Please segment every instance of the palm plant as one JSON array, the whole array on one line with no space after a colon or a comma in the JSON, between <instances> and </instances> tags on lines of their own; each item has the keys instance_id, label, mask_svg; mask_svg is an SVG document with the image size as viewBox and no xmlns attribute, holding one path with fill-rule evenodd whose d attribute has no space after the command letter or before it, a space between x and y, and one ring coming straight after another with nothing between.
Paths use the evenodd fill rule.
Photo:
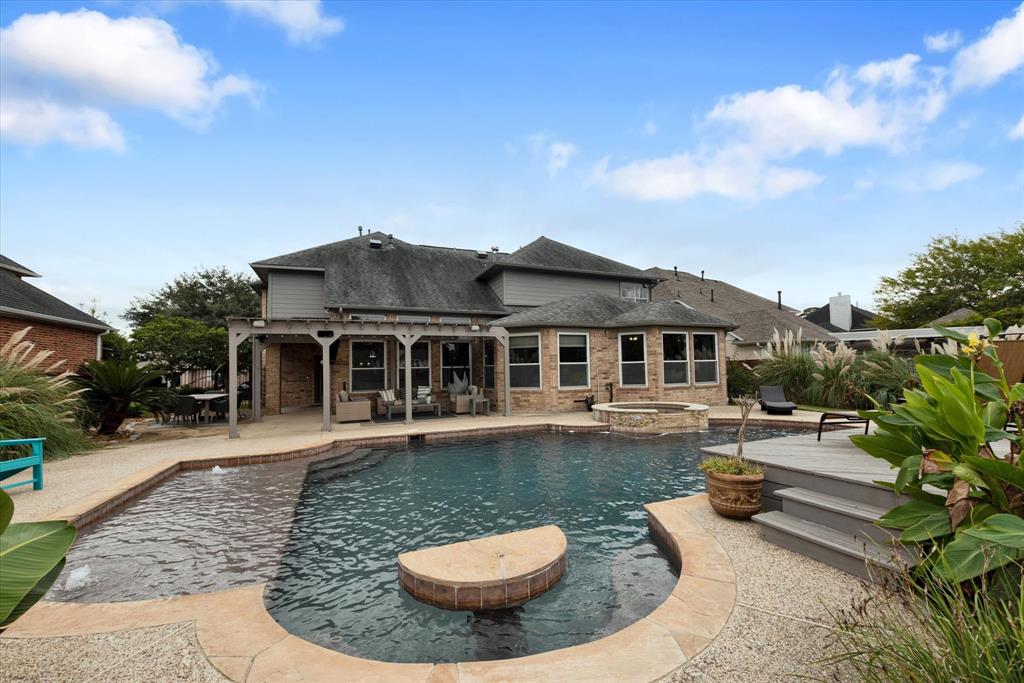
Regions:
<instances>
[{"instance_id":1,"label":"palm plant","mask_svg":"<svg viewBox=\"0 0 1024 683\"><path fill-rule=\"evenodd\" d=\"M45 437L47 456L67 454L83 450L86 446L85 436L76 417L81 408L80 390L74 383L69 372L58 372L63 362L47 363L53 351L35 351L35 344L24 339L31 328L27 327L15 333L0 349L0 439L36 437Z\"/></svg>"},{"instance_id":2,"label":"palm plant","mask_svg":"<svg viewBox=\"0 0 1024 683\"><path fill-rule=\"evenodd\" d=\"M90 361L83 367L81 383L87 392L85 398L94 412L98 434L107 435L116 433L127 416L133 403L152 405L166 403L171 393L161 385L163 370L154 366L140 367L133 362L110 361Z\"/></svg>"}]
</instances>

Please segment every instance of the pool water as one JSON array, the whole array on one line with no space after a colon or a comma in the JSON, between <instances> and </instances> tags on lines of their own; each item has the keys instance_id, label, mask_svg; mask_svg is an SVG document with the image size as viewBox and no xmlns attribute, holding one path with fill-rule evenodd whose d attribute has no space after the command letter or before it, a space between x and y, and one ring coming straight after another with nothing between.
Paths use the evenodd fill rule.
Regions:
<instances>
[{"instance_id":1,"label":"pool water","mask_svg":"<svg viewBox=\"0 0 1024 683\"><path fill-rule=\"evenodd\" d=\"M344 465L334 477L328 468L307 476L278 572L267 592L268 611L290 632L321 645L361 657L398 662L435 662L509 658L580 644L607 635L645 616L666 599L677 581L668 561L649 540L644 503L702 492L703 476L697 468L700 447L735 441L735 428L641 439L611 434L537 434L422 445L373 456L373 465L350 473ZM568 571L552 589L517 609L490 613L450 611L420 603L399 587L396 571L399 552L544 525L557 524L568 538ZM750 429L748 439L785 435L783 431Z\"/></svg>"},{"instance_id":2,"label":"pool water","mask_svg":"<svg viewBox=\"0 0 1024 683\"><path fill-rule=\"evenodd\" d=\"M667 560L649 540L644 503L702 492L704 480L697 468L700 447L735 442L736 428L718 428L707 431L646 438L604 433L527 434L365 451L319 459L180 473L116 515L87 530L72 549L65 571L48 598L91 602L150 599L269 582L265 600L270 613L291 633L329 648L372 659L405 662L435 662L509 658L580 644L612 633L645 616L667 598L677 580ZM543 525L556 523L568 538L568 569L557 586L519 608L495 612L452 612L417 602L397 584L397 556L400 552ZM792 433L780 429L749 428L748 440L772 438Z\"/></svg>"}]
</instances>

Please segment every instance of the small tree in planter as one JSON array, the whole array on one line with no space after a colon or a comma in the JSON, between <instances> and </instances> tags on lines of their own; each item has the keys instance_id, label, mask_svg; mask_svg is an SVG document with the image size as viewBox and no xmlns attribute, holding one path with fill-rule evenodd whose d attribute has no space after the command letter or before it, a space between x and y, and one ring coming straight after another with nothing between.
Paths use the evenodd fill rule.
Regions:
<instances>
[{"instance_id":1,"label":"small tree in planter","mask_svg":"<svg viewBox=\"0 0 1024 683\"><path fill-rule=\"evenodd\" d=\"M733 401L741 408L741 421L735 455L706 458L699 466L706 476L706 486L711 507L722 516L735 519L748 519L761 510L762 488L764 476L762 467L746 460L742 457L746 426L751 411L757 400L750 397L739 397Z\"/></svg>"}]
</instances>

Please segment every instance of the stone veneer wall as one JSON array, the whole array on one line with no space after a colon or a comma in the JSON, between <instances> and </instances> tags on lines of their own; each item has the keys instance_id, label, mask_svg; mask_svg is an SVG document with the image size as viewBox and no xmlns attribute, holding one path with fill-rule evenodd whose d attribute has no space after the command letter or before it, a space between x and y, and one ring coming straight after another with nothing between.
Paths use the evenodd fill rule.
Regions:
<instances>
[{"instance_id":1,"label":"stone veneer wall","mask_svg":"<svg viewBox=\"0 0 1024 683\"><path fill-rule=\"evenodd\" d=\"M663 387L662 382L661 327L642 328L646 335L648 384L647 388L620 388L618 377L618 329L598 329L576 330L565 328L541 330L541 360L542 388L538 390L516 389L511 390L512 411L535 412L583 410L583 404L575 402L592 394L599 403L608 401L607 383L614 384L614 401L660 400L722 405L727 403L725 348L725 332L718 330L719 380L717 385L691 385L683 387ZM272 344L267 347L263 360L264 371L265 413L271 415L289 408L313 405L314 375L321 348L311 340L308 344ZM566 390L558 389L558 359L557 336L558 332L588 332L590 336L590 388ZM332 396L350 384L349 358L350 338L343 338L331 367ZM495 343L495 389L484 389L485 395L491 399L491 411L504 411L504 352L500 344ZM366 339L384 339L388 387L398 387L397 357L398 341L384 335L372 337L372 323L368 323ZM446 398L447 394L441 385L441 338L428 338L431 346L431 381L433 394ZM472 349L473 383L483 385L483 338L470 339ZM355 394L375 401L376 392Z\"/></svg>"},{"instance_id":2,"label":"stone veneer wall","mask_svg":"<svg viewBox=\"0 0 1024 683\"><path fill-rule=\"evenodd\" d=\"M35 344L35 351L52 350L52 355L45 361L44 366L48 366L60 360L66 361L54 371L58 372L69 371L74 372L86 362L97 358L97 342L98 332L80 328L9 317L0 317L0 346L9 340L11 336L27 327L31 328L24 339Z\"/></svg>"}]
</instances>

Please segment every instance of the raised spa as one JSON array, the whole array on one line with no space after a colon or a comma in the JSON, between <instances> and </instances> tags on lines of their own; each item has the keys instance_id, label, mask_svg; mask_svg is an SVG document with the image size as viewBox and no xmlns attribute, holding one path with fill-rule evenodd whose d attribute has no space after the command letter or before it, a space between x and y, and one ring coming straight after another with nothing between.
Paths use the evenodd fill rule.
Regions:
<instances>
[{"instance_id":1,"label":"raised spa","mask_svg":"<svg viewBox=\"0 0 1024 683\"><path fill-rule=\"evenodd\" d=\"M708 429L708 415L709 409L707 405L692 403L656 401L637 401L595 404L592 409L595 421L609 423L611 432L636 433L669 433L699 431Z\"/></svg>"}]
</instances>

